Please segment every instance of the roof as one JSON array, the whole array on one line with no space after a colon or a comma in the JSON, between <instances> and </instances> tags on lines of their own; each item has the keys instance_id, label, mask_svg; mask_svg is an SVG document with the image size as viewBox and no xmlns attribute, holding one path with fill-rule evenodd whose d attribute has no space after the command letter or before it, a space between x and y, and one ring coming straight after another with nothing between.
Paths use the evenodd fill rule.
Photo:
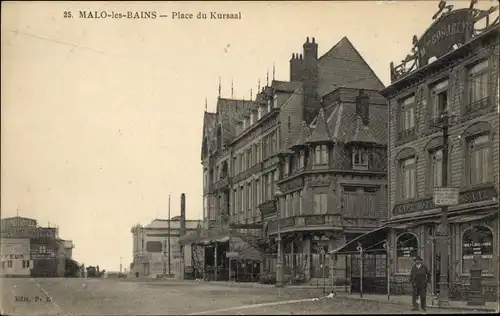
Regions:
<instances>
[{"instance_id":1,"label":"roof","mask_svg":"<svg viewBox=\"0 0 500 316\"><path fill-rule=\"evenodd\" d=\"M205 111L204 113L203 124L203 139L207 139L207 149L209 153L214 147L215 149L215 133L216 129L217 117L216 113L213 113ZM203 142L202 140L201 156L203 157Z\"/></svg>"},{"instance_id":2,"label":"roof","mask_svg":"<svg viewBox=\"0 0 500 316\"><path fill-rule=\"evenodd\" d=\"M235 138L236 134L236 129L237 121L243 118L243 114L244 115L248 113L250 108L255 105L255 102L251 100L247 100L227 99L218 97L217 106L217 112L219 113L222 130L223 143L228 144Z\"/></svg>"},{"instance_id":3,"label":"roof","mask_svg":"<svg viewBox=\"0 0 500 316\"><path fill-rule=\"evenodd\" d=\"M334 110L327 124L328 128L332 133L332 138L336 141L347 143L354 139L377 143L383 145L387 143L386 137L387 133L387 106L370 104L369 119L368 125L364 126L362 125L358 115L356 115L356 107L355 103L341 102Z\"/></svg>"},{"instance_id":4,"label":"roof","mask_svg":"<svg viewBox=\"0 0 500 316\"><path fill-rule=\"evenodd\" d=\"M325 118L324 109L320 107L319 113L317 117L316 124L316 126L311 135L306 141L308 143L315 143L328 142L332 141L328 127L326 123Z\"/></svg>"},{"instance_id":5,"label":"roof","mask_svg":"<svg viewBox=\"0 0 500 316\"><path fill-rule=\"evenodd\" d=\"M278 91L289 92L294 92L301 87L301 83L300 82L296 82L282 81L273 80L271 84L271 85L274 89Z\"/></svg>"},{"instance_id":6,"label":"roof","mask_svg":"<svg viewBox=\"0 0 500 316\"><path fill-rule=\"evenodd\" d=\"M310 135L310 130L306 122L304 121L302 121L300 128L299 137L296 143L293 147L297 147L304 146L306 145L306 141Z\"/></svg>"},{"instance_id":7,"label":"roof","mask_svg":"<svg viewBox=\"0 0 500 316\"><path fill-rule=\"evenodd\" d=\"M347 37L344 37L327 52L319 58L318 69L318 92L320 96L324 95L339 87L348 87L358 89L365 89L380 90L384 88L384 85L361 55Z\"/></svg>"}]
</instances>

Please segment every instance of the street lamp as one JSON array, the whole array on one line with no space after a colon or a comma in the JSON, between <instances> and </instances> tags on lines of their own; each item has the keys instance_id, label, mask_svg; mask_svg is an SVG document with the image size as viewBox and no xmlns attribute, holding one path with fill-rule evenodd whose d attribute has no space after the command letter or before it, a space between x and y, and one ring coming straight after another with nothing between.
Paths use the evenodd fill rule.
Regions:
<instances>
[{"instance_id":1,"label":"street lamp","mask_svg":"<svg viewBox=\"0 0 500 316\"><path fill-rule=\"evenodd\" d=\"M277 252L276 273L277 277L276 278L276 287L284 287L283 279L282 254L282 244L280 228L280 199L283 195L283 194L278 187L275 193L276 201L276 206L277 228L277 235L278 245Z\"/></svg>"}]
</instances>

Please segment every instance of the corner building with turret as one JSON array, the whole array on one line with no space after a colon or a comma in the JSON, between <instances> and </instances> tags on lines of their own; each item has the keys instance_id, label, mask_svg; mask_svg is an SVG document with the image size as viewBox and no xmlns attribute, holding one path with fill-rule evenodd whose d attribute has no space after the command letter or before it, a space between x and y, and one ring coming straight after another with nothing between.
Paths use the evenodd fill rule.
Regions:
<instances>
[{"instance_id":1,"label":"corner building with turret","mask_svg":"<svg viewBox=\"0 0 500 316\"><path fill-rule=\"evenodd\" d=\"M336 273L338 277L346 279L351 262L347 257L337 258L334 265L327 252L379 226L386 217L386 165L387 103L377 92L385 87L351 42L345 36L322 56L318 57L318 45L314 38L305 40L302 54L293 54L290 63L290 81L281 81L274 78L258 91L254 100L229 99L219 95L215 113L205 111L201 151L203 176L204 221L198 230L181 238L180 243L192 245L193 274L185 277L215 280L258 281L262 283L274 283L279 276L275 265L282 261L281 278L287 283L309 283Z\"/></svg>"}]
</instances>

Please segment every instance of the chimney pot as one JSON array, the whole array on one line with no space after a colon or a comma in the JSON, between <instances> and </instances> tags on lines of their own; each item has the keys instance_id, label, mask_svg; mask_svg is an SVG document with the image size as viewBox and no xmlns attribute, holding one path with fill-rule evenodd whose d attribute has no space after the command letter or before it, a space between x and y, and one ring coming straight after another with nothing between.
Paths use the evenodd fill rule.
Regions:
<instances>
[{"instance_id":1,"label":"chimney pot","mask_svg":"<svg viewBox=\"0 0 500 316\"><path fill-rule=\"evenodd\" d=\"M303 59L303 55L301 54L300 53L300 58L298 59Z\"/></svg>"},{"instance_id":2,"label":"chimney pot","mask_svg":"<svg viewBox=\"0 0 500 316\"><path fill-rule=\"evenodd\" d=\"M312 37L312 43L315 43L315 37Z\"/></svg>"},{"instance_id":3,"label":"chimney pot","mask_svg":"<svg viewBox=\"0 0 500 316\"><path fill-rule=\"evenodd\" d=\"M309 37L306 38L306 43L309 43Z\"/></svg>"}]
</instances>

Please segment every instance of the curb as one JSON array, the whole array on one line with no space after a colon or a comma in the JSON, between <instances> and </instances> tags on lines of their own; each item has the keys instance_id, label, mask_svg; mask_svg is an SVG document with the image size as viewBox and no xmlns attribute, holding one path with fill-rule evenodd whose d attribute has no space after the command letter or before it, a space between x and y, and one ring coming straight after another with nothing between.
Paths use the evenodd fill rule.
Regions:
<instances>
[{"instance_id":1,"label":"curb","mask_svg":"<svg viewBox=\"0 0 500 316\"><path fill-rule=\"evenodd\" d=\"M442 306L427 304L427 308L439 309L454 310L466 311L473 312L484 312L493 313L497 311L492 308L485 307L481 307L473 308L475 307L452 306ZM349 299L358 300L371 301L382 302L391 304L408 306L412 307L412 303L399 301L393 301L389 300L385 301L375 299L356 297L351 297L347 295L344 295L336 293L336 297L341 297Z\"/></svg>"}]
</instances>

